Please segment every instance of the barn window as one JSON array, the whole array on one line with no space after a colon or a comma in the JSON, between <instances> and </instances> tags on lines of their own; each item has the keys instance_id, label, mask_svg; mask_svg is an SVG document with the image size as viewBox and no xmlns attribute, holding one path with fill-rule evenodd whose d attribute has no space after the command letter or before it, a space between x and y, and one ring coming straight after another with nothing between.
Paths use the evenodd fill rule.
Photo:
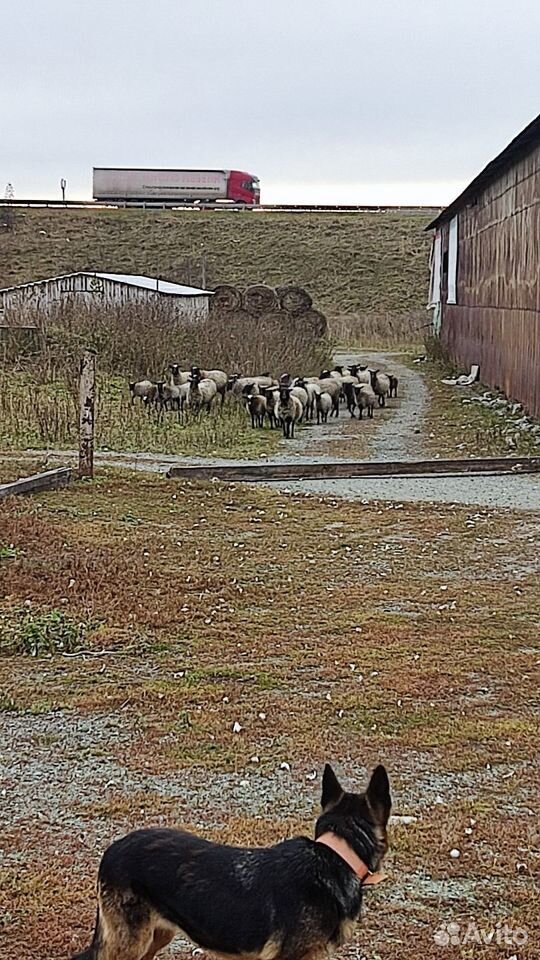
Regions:
<instances>
[{"instance_id":1,"label":"barn window","mask_svg":"<svg viewBox=\"0 0 540 960\"><path fill-rule=\"evenodd\" d=\"M449 243L447 257L448 257L447 266L448 275L447 286L447 303L452 304L457 304L457 298L458 238L458 218L454 217L450 222L448 239Z\"/></svg>"},{"instance_id":2,"label":"barn window","mask_svg":"<svg viewBox=\"0 0 540 960\"><path fill-rule=\"evenodd\" d=\"M441 232L437 231L434 238L430 265L431 269L429 298L428 307L432 307L440 303L441 297L440 293L441 285L441 264L442 242Z\"/></svg>"},{"instance_id":3,"label":"barn window","mask_svg":"<svg viewBox=\"0 0 540 960\"><path fill-rule=\"evenodd\" d=\"M448 272L448 261L449 263L448 249L443 251L442 264L442 270L443 276L446 282Z\"/></svg>"}]
</instances>

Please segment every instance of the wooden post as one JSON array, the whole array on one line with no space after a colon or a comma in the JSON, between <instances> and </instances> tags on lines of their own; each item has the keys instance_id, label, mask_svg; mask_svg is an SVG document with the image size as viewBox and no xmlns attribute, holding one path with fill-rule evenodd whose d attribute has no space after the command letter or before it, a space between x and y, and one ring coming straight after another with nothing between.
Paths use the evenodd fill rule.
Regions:
<instances>
[{"instance_id":1,"label":"wooden post","mask_svg":"<svg viewBox=\"0 0 540 960\"><path fill-rule=\"evenodd\" d=\"M79 477L86 477L93 478L94 470L93 458L94 450L95 387L96 381L96 351L92 349L86 349L80 363L80 406L79 429Z\"/></svg>"}]
</instances>

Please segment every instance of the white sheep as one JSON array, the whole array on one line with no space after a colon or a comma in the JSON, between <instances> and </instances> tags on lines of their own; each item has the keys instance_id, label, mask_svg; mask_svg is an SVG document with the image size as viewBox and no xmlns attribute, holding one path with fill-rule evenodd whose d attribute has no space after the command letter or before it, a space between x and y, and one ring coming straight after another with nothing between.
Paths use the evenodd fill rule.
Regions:
<instances>
[{"instance_id":1,"label":"white sheep","mask_svg":"<svg viewBox=\"0 0 540 960\"><path fill-rule=\"evenodd\" d=\"M170 380L171 385L176 386L180 386L189 382L190 375L190 371L181 371L179 364L176 363L169 366L169 370L171 375Z\"/></svg>"},{"instance_id":2,"label":"white sheep","mask_svg":"<svg viewBox=\"0 0 540 960\"><path fill-rule=\"evenodd\" d=\"M149 404L155 402L157 398L157 384L147 379L136 382L129 382L129 390L131 395L132 405L137 397L145 404Z\"/></svg>"},{"instance_id":3,"label":"white sheep","mask_svg":"<svg viewBox=\"0 0 540 960\"><path fill-rule=\"evenodd\" d=\"M214 380L207 378L201 378L192 375L190 381L189 401L191 406L197 409L206 408L209 412L213 402L217 394L217 387Z\"/></svg>"},{"instance_id":4,"label":"white sheep","mask_svg":"<svg viewBox=\"0 0 540 960\"><path fill-rule=\"evenodd\" d=\"M367 384L360 384L355 389L355 393L356 405L359 411L359 419L362 420L363 416L363 410L367 411L368 418L372 419L376 400L376 395L371 386Z\"/></svg>"},{"instance_id":5,"label":"white sheep","mask_svg":"<svg viewBox=\"0 0 540 960\"><path fill-rule=\"evenodd\" d=\"M341 384L334 378L329 376L320 379L319 386L322 392L326 392L331 396L333 403L332 410L332 414L337 417L339 416L339 402L341 391Z\"/></svg>"},{"instance_id":6,"label":"white sheep","mask_svg":"<svg viewBox=\"0 0 540 960\"><path fill-rule=\"evenodd\" d=\"M326 392L320 392L316 397L317 420L317 424L320 424L320 422L327 423L329 415L332 409L333 401L331 396Z\"/></svg>"},{"instance_id":7,"label":"white sheep","mask_svg":"<svg viewBox=\"0 0 540 960\"><path fill-rule=\"evenodd\" d=\"M224 371L218 369L208 370L201 370L197 367L193 366L191 369L191 376L196 375L201 379L209 379L215 382L217 390L221 397L222 406L225 399L229 377Z\"/></svg>"},{"instance_id":8,"label":"white sheep","mask_svg":"<svg viewBox=\"0 0 540 960\"><path fill-rule=\"evenodd\" d=\"M387 374L382 373L378 370L371 371L371 385L374 392L378 398L379 406L383 407L385 406L386 398L390 391L390 379Z\"/></svg>"},{"instance_id":9,"label":"white sheep","mask_svg":"<svg viewBox=\"0 0 540 960\"><path fill-rule=\"evenodd\" d=\"M282 425L284 437L293 439L295 423L301 420L303 409L301 401L295 396L291 392L293 388L281 386L279 392L279 400L277 408L277 414Z\"/></svg>"}]
</instances>

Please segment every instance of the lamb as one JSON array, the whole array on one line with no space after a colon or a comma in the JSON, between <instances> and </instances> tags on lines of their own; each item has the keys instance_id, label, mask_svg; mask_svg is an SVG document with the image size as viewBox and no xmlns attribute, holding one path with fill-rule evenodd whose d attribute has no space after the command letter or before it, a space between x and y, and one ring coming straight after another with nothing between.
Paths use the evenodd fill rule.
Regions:
<instances>
[{"instance_id":1,"label":"lamb","mask_svg":"<svg viewBox=\"0 0 540 960\"><path fill-rule=\"evenodd\" d=\"M158 405L160 414L166 409L176 409L180 418L180 412L183 411L188 401L191 386L189 382L183 383L179 386L170 383L168 384L163 381L158 381L156 385L157 391L156 404Z\"/></svg>"},{"instance_id":2,"label":"lamb","mask_svg":"<svg viewBox=\"0 0 540 960\"><path fill-rule=\"evenodd\" d=\"M332 409L333 401L331 396L326 392L320 392L316 397L317 420L317 424L320 424L320 422L327 423L329 415Z\"/></svg>"},{"instance_id":3,"label":"lamb","mask_svg":"<svg viewBox=\"0 0 540 960\"><path fill-rule=\"evenodd\" d=\"M221 397L221 403L223 406L228 383L228 375L223 371L218 369L208 370L201 370L197 366L192 366L191 371L191 376L196 375L202 379L209 379L215 382L217 390Z\"/></svg>"},{"instance_id":4,"label":"lamb","mask_svg":"<svg viewBox=\"0 0 540 960\"><path fill-rule=\"evenodd\" d=\"M379 406L385 407L386 397L389 393L390 387L390 380L388 376L378 370L371 371L371 385L373 390L378 397Z\"/></svg>"},{"instance_id":5,"label":"lamb","mask_svg":"<svg viewBox=\"0 0 540 960\"><path fill-rule=\"evenodd\" d=\"M358 384L359 382L356 376L350 374L343 377L342 392L346 401L348 410L351 416L354 417L355 401L355 396L354 389Z\"/></svg>"},{"instance_id":6,"label":"lamb","mask_svg":"<svg viewBox=\"0 0 540 960\"><path fill-rule=\"evenodd\" d=\"M355 389L355 393L356 405L359 411L359 419L362 420L363 416L363 411L367 410L368 418L372 419L376 399L376 395L371 386L366 384L359 384Z\"/></svg>"},{"instance_id":7,"label":"lamb","mask_svg":"<svg viewBox=\"0 0 540 960\"><path fill-rule=\"evenodd\" d=\"M217 394L217 387L214 379L202 378L196 375L192 375L190 379L190 391L189 396L190 404L196 409L206 408L209 412L213 402Z\"/></svg>"},{"instance_id":8,"label":"lamb","mask_svg":"<svg viewBox=\"0 0 540 960\"><path fill-rule=\"evenodd\" d=\"M138 396L145 405L155 402L157 398L157 385L149 380L141 380L141 381L129 383L129 389L133 406L136 398Z\"/></svg>"},{"instance_id":9,"label":"lamb","mask_svg":"<svg viewBox=\"0 0 540 960\"><path fill-rule=\"evenodd\" d=\"M317 398L321 394L321 389L318 383L304 381L304 389L306 390L308 397L308 402L306 412L306 419L313 419L316 410Z\"/></svg>"},{"instance_id":10,"label":"lamb","mask_svg":"<svg viewBox=\"0 0 540 960\"><path fill-rule=\"evenodd\" d=\"M398 394L398 386L399 382L397 377L393 375L389 375L390 385L389 394L389 398L393 397L397 398Z\"/></svg>"},{"instance_id":11,"label":"lamb","mask_svg":"<svg viewBox=\"0 0 540 960\"><path fill-rule=\"evenodd\" d=\"M277 414L282 424L283 434L286 439L290 438L294 439L294 425L302 418L303 409L301 401L291 393L292 388L281 386L279 392L279 400L277 408Z\"/></svg>"},{"instance_id":12,"label":"lamb","mask_svg":"<svg viewBox=\"0 0 540 960\"><path fill-rule=\"evenodd\" d=\"M264 426L264 420L267 413L267 402L265 397L259 394L248 394L246 406L251 417L252 428L258 427L261 428Z\"/></svg>"},{"instance_id":13,"label":"lamb","mask_svg":"<svg viewBox=\"0 0 540 960\"><path fill-rule=\"evenodd\" d=\"M278 425L279 419L277 412L277 408L279 401L279 389L272 387L268 387L266 388L262 388L262 392L266 400L266 412L271 429Z\"/></svg>"},{"instance_id":14,"label":"lamb","mask_svg":"<svg viewBox=\"0 0 540 960\"><path fill-rule=\"evenodd\" d=\"M339 416L339 401L341 390L341 385L335 378L328 376L330 377L320 378L319 385L321 392L326 392L331 396L333 403L332 414L337 417Z\"/></svg>"}]
</instances>

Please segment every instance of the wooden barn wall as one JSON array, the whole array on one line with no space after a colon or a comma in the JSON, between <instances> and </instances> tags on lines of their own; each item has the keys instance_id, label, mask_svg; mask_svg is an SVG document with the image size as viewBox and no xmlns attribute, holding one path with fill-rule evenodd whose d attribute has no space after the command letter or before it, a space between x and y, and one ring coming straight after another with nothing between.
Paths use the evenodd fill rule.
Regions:
<instances>
[{"instance_id":1,"label":"wooden barn wall","mask_svg":"<svg viewBox=\"0 0 540 960\"><path fill-rule=\"evenodd\" d=\"M486 188L476 204L467 207L458 214L458 264L457 305L446 304L446 276L442 282L443 311L441 337L452 356L463 368L474 362L480 363L482 381L505 392L509 397L521 401L532 415L540 416L540 146ZM447 247L448 225L443 229L443 251Z\"/></svg>"}]
</instances>

